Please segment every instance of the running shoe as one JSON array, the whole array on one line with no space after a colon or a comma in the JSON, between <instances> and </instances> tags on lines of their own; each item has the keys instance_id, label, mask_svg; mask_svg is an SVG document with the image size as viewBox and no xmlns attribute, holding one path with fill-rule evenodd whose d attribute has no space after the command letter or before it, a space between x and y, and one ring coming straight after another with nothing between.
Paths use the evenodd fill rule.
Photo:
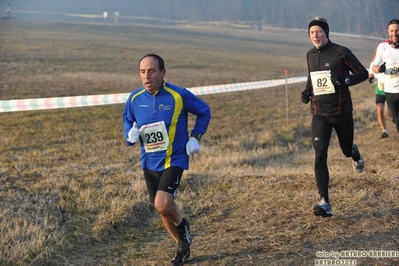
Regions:
<instances>
[{"instance_id":1,"label":"running shoe","mask_svg":"<svg viewBox=\"0 0 399 266\"><path fill-rule=\"evenodd\" d=\"M358 173L362 173L364 171L365 167L365 162L362 156L360 154L360 159L357 161L353 161L353 167Z\"/></svg>"},{"instance_id":2,"label":"running shoe","mask_svg":"<svg viewBox=\"0 0 399 266\"><path fill-rule=\"evenodd\" d=\"M191 243L190 225L188 221L187 220L183 218L182 223L177 229L178 233L178 252L181 254L186 254L188 249L190 249Z\"/></svg>"},{"instance_id":3,"label":"running shoe","mask_svg":"<svg viewBox=\"0 0 399 266\"><path fill-rule=\"evenodd\" d=\"M177 227L178 237L178 247L176 255L172 261L171 262L171 266L176 266L183 265L185 261L189 258L190 254L190 248L192 240L190 232L190 226L189 222L185 219L183 217L182 224Z\"/></svg>"},{"instance_id":4,"label":"running shoe","mask_svg":"<svg viewBox=\"0 0 399 266\"><path fill-rule=\"evenodd\" d=\"M177 253L175 257L173 259L170 264L172 266L179 266L183 265L185 261L189 258L190 254L190 250L189 248L185 254L180 254L178 250Z\"/></svg>"},{"instance_id":5,"label":"running shoe","mask_svg":"<svg viewBox=\"0 0 399 266\"><path fill-rule=\"evenodd\" d=\"M314 207L313 209L315 217L316 216L329 217L333 216L333 214L331 206L326 202L324 198L322 198Z\"/></svg>"},{"instance_id":6,"label":"running shoe","mask_svg":"<svg viewBox=\"0 0 399 266\"><path fill-rule=\"evenodd\" d=\"M380 138L387 138L389 136L387 132L385 131L384 131L381 136Z\"/></svg>"}]
</instances>

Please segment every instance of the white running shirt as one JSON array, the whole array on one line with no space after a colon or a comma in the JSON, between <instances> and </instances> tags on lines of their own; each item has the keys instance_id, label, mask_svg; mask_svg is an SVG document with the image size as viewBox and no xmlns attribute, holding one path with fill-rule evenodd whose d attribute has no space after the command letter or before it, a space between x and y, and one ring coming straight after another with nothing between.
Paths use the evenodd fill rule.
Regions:
<instances>
[{"instance_id":1,"label":"white running shirt","mask_svg":"<svg viewBox=\"0 0 399 266\"><path fill-rule=\"evenodd\" d=\"M377 46L374 57L370 65L375 65L379 66L386 62L386 70L384 74L384 91L390 93L399 93L399 49L394 48L389 45L388 41L384 41Z\"/></svg>"}]
</instances>

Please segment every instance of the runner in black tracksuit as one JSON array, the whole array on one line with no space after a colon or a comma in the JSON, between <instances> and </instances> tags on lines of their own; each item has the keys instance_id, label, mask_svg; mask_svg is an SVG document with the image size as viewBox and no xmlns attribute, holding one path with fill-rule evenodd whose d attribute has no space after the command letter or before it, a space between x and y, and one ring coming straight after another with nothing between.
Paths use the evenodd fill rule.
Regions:
<instances>
[{"instance_id":1,"label":"runner in black tracksuit","mask_svg":"<svg viewBox=\"0 0 399 266\"><path fill-rule=\"evenodd\" d=\"M333 128L335 129L341 149L345 156L352 158L355 170L360 173L364 171L364 161L357 147L353 142L354 136L353 109L351 96L348 86L352 86L364 81L368 78L368 71L359 61L348 48L333 43L328 39L329 27L326 20L321 18L315 18L309 22L309 35L314 47L307 52L308 76L306 87L302 94L302 100L305 104L311 101L312 120L311 127L312 142L315 153L315 163L314 167L317 185L321 200L314 208L314 214L320 216L327 217L333 215L331 207L329 203L328 186L329 182L329 174L327 163L328 149Z\"/></svg>"}]
</instances>

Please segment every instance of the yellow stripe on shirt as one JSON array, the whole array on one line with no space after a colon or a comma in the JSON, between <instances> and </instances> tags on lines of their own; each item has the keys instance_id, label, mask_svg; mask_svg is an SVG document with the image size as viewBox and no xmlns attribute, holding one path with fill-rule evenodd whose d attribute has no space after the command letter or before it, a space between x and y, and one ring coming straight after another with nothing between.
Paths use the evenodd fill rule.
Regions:
<instances>
[{"instance_id":1,"label":"yellow stripe on shirt","mask_svg":"<svg viewBox=\"0 0 399 266\"><path fill-rule=\"evenodd\" d=\"M147 90L144 89L143 90L137 93L131 98L131 102L133 102L134 98L143 93Z\"/></svg>"},{"instance_id":2,"label":"yellow stripe on shirt","mask_svg":"<svg viewBox=\"0 0 399 266\"><path fill-rule=\"evenodd\" d=\"M169 136L170 144L167 150L166 151L166 155L164 169L169 168L171 163L171 157L173 149L173 145L176 134L176 127L180 113L183 108L183 101L181 95L164 84L164 89L172 95L175 101L175 106L169 129Z\"/></svg>"}]
</instances>

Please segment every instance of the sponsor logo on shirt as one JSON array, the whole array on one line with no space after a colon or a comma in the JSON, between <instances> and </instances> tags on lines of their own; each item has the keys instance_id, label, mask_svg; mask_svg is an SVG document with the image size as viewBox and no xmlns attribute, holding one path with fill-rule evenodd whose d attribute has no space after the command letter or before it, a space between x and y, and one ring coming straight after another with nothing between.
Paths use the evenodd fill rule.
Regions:
<instances>
[{"instance_id":1,"label":"sponsor logo on shirt","mask_svg":"<svg viewBox=\"0 0 399 266\"><path fill-rule=\"evenodd\" d=\"M171 105L166 105L160 104L158 108L159 108L160 111L169 111L173 109L173 106Z\"/></svg>"}]
</instances>

